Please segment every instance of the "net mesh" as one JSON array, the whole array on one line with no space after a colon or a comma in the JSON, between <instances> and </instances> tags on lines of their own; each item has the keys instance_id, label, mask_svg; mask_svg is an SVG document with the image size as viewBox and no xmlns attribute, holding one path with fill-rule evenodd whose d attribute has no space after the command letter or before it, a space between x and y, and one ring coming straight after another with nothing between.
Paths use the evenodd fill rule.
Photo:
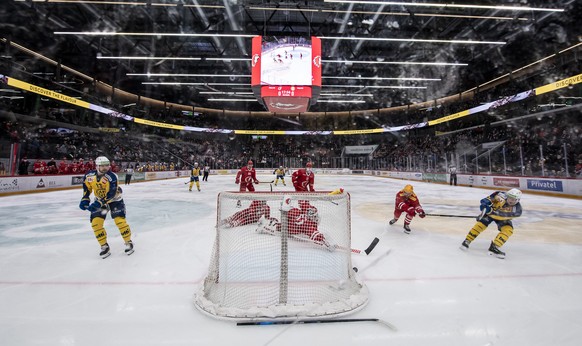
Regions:
<instances>
[{"instance_id":1,"label":"net mesh","mask_svg":"<svg viewBox=\"0 0 582 346\"><path fill-rule=\"evenodd\" d=\"M367 302L367 291L364 285L357 280L352 269L350 248L351 228L349 194L330 195L323 193L298 193L285 195L281 193L245 193L223 192L218 195L217 230L208 274L201 289L196 295L196 304L199 309L214 316L239 320L298 316L307 317L336 316L357 310ZM289 203L282 203L285 198Z\"/></svg>"}]
</instances>

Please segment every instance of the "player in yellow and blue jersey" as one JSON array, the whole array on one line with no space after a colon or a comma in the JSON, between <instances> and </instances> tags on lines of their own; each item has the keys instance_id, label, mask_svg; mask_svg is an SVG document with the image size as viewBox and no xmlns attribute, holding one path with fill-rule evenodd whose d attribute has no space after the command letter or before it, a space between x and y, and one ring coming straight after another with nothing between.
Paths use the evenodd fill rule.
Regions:
<instances>
[{"instance_id":1,"label":"player in yellow and blue jersey","mask_svg":"<svg viewBox=\"0 0 582 346\"><path fill-rule=\"evenodd\" d=\"M198 190L199 191L201 191L200 186L199 179L201 171L201 170L197 161L196 163L195 161L194 166L191 170L190 182L189 187L189 191L192 191L193 184L195 183Z\"/></svg>"},{"instance_id":2,"label":"player in yellow and blue jersey","mask_svg":"<svg viewBox=\"0 0 582 346\"><path fill-rule=\"evenodd\" d=\"M110 248L107 242L107 233L103 225L108 212L111 211L111 215L117 226L126 245L125 253L130 256L134 251L131 236L131 230L126 221L126 211L124 202L122 198L122 189L118 185L118 177L111 169L110 161L105 156L101 156L95 159L96 170L91 170L85 174L83 186L83 196L79 205L80 209L91 211L90 219L92 228L101 248L100 257L105 258L110 255ZM94 195L94 200L91 204L90 196L92 192Z\"/></svg>"},{"instance_id":3,"label":"player in yellow and blue jersey","mask_svg":"<svg viewBox=\"0 0 582 346\"><path fill-rule=\"evenodd\" d=\"M277 185L279 179L281 179L282 182L285 187L286 185L284 178L285 176L285 170L283 166L281 166L277 169L274 169L276 170L272 173L276 175L275 186Z\"/></svg>"},{"instance_id":4,"label":"player in yellow and blue jersey","mask_svg":"<svg viewBox=\"0 0 582 346\"><path fill-rule=\"evenodd\" d=\"M501 191L497 191L480 201L481 214L477 218L477 222L468 233L460 248L465 251L469 249L469 244L483 231L487 228L490 223L495 222L498 228L499 232L489 247L489 254L494 255L499 258L505 258L505 253L498 248L503 246L508 239L513 233L513 228L512 219L521 216L522 212L522 208L520 201L522 194L520 190L514 188L506 192Z\"/></svg>"}]
</instances>

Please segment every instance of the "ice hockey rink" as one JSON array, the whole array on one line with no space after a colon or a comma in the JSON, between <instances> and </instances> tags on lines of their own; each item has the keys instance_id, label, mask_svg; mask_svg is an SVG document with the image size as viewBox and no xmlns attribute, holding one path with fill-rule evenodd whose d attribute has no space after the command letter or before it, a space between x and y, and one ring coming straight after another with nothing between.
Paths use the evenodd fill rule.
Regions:
<instances>
[{"instance_id":1,"label":"ice hockey rink","mask_svg":"<svg viewBox=\"0 0 582 346\"><path fill-rule=\"evenodd\" d=\"M0 197L0 344L5 345L382 345L529 345L579 345L582 339L582 215L582 201L524 193L522 200L524 215L514 221L515 233L503 248L507 255L503 260L487 255L487 248L497 232L493 224L473 242L468 253L458 249L475 220L468 218L425 217L413 219L411 235L403 234L402 219L394 226L386 226L392 215L395 193L409 182L369 176L316 176L316 188L324 191L342 187L352 195L352 248L365 248L375 236L380 236L380 243L369 256L353 256L353 261L370 292L369 303L361 310L344 318L377 318L392 324L395 330L376 322L242 326L208 317L194 308L193 297L207 272L214 239L217 192L238 189L233 176L210 176L209 182L202 182L202 191L187 192L186 178L133 184L123 187L129 222L134 235L135 253L127 257L123 252L123 242L112 220L105 221L113 254L105 260L98 257L99 249L89 223L89 213L78 208L81 189ZM493 190L412 182L426 213L477 215L480 200ZM275 191L292 190L289 182L286 187L276 186ZM261 184L257 190L268 190L268 184Z\"/></svg>"}]
</instances>

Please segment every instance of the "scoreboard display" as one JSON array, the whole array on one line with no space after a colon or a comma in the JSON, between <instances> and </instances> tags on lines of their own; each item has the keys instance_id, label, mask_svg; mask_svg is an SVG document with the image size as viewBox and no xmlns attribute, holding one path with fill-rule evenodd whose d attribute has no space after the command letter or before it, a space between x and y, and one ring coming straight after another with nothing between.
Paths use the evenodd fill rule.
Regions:
<instances>
[{"instance_id":1,"label":"scoreboard display","mask_svg":"<svg viewBox=\"0 0 582 346\"><path fill-rule=\"evenodd\" d=\"M315 104L321 89L321 40L316 37L268 37L258 36L253 38L252 45L252 62L251 85L257 100L273 113L298 113L307 111L310 105Z\"/></svg>"}]
</instances>

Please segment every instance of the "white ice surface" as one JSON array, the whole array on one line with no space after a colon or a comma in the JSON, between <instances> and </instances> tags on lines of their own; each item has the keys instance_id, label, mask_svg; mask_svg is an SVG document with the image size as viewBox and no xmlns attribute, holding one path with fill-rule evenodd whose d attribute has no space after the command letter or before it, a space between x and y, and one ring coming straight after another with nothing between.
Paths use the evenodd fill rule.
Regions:
<instances>
[{"instance_id":1,"label":"white ice surface","mask_svg":"<svg viewBox=\"0 0 582 346\"><path fill-rule=\"evenodd\" d=\"M342 186L352 197L352 247L364 249L376 235L382 239L370 256L352 258L370 291L370 304L349 318L380 318L394 325L397 332L375 322L241 327L203 315L193 306L192 298L206 274L213 243L217 192L237 189L232 176L211 176L208 182L202 182L202 192L189 192L184 178L124 186L129 223L134 235L135 253L128 257L123 252L123 242L112 220L105 222L113 255L103 260L98 256L99 248L89 224L87 212L78 210L81 189L0 198L0 345L281 345L520 345L580 345L582 341L582 201L529 194L523 196L524 215L515 221L515 232L504 247L508 258L501 260L487 255L487 248L497 232L493 224L473 242L469 252L461 252L458 247L475 220L467 218L426 217L413 219L411 235L402 233L402 220L389 228L386 221L392 217L394 194L408 182L374 177L317 175L316 188L328 191ZM478 214L478 201L492 190L413 182L414 188L428 213L468 215ZM390 254L371 266L373 261L390 249ZM277 191L292 190L289 185L275 187ZM258 190L269 188L265 183Z\"/></svg>"}]
</instances>

